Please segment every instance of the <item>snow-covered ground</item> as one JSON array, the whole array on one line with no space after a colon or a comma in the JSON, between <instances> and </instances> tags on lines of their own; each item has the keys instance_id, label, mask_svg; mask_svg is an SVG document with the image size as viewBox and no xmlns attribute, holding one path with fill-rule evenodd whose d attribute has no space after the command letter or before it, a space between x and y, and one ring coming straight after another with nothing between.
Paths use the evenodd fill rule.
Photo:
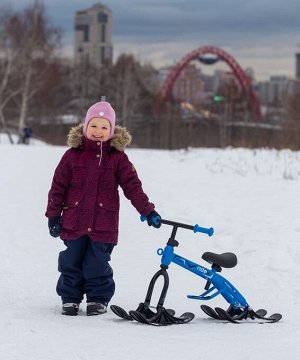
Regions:
<instances>
[{"instance_id":1,"label":"snow-covered ground","mask_svg":"<svg viewBox=\"0 0 300 360\"><path fill-rule=\"evenodd\" d=\"M214 228L216 233L212 238L185 230L179 230L177 235L180 245L175 252L204 265L201 255L206 251L219 252L234 251L238 257L238 267L223 270L222 275L226 277L241 291L253 308L266 308L269 313L278 312L283 314L283 319L277 324L258 324L250 321L236 325L210 319L200 310L200 301L187 299L186 294L200 294L205 284L204 280L174 265L169 268L170 286L165 306L176 310L176 315L188 311L195 313L195 318L190 324L158 328L118 319L110 310L104 316L86 317L84 303L79 317L60 316L61 304L55 292L58 253L65 248L62 242L49 236L44 215L48 192L54 169L66 148L46 146L11 146L2 142L0 146L0 234L1 238L0 255L0 307L2 311L0 326L0 359L9 360L107 359L112 360L129 359L204 359L224 358L232 360L251 359L266 360L298 359L300 351L299 308L300 288L299 284L300 274L299 260L300 236L300 152L265 150L225 149L191 149L187 151L158 151L129 149L127 153L137 169L146 191L164 218ZM166 225L157 230L139 222L139 215L123 196L121 204L119 245L115 248L111 263L115 274L116 292L112 302L128 310L133 309L144 299L149 280L159 268L160 260L156 253L157 248L163 247L170 234L170 228ZM221 297L206 303L211 306L228 307ZM156 289L154 305L160 289Z\"/></svg>"},{"instance_id":2,"label":"snow-covered ground","mask_svg":"<svg viewBox=\"0 0 300 360\"><path fill-rule=\"evenodd\" d=\"M0 133L0 144L3 145L10 144L10 140L8 134L4 133ZM30 139L30 145L41 146L45 146L46 144L42 141L33 137L33 138ZM11 138L14 144L18 144L19 136L13 133L11 134Z\"/></svg>"}]
</instances>

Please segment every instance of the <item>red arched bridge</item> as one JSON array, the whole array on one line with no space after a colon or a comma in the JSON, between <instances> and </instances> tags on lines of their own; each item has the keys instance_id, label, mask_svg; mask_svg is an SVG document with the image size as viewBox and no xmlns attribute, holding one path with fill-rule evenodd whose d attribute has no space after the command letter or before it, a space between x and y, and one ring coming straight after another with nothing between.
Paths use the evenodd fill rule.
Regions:
<instances>
[{"instance_id":1,"label":"red arched bridge","mask_svg":"<svg viewBox=\"0 0 300 360\"><path fill-rule=\"evenodd\" d=\"M210 54L217 56L217 60L205 63L213 63L218 60L222 60L228 64L239 83L242 91L246 95L248 102L249 108L253 116L254 120L261 120L262 115L261 114L260 104L256 95L253 89L252 84L250 79L241 67L232 56L223 50L219 48L211 46L204 46L190 52L181 59L172 69L169 73L159 91L158 95L160 104L162 105L170 99L173 86L176 80L182 71L191 61L196 60L201 60L205 55Z\"/></svg>"}]
</instances>

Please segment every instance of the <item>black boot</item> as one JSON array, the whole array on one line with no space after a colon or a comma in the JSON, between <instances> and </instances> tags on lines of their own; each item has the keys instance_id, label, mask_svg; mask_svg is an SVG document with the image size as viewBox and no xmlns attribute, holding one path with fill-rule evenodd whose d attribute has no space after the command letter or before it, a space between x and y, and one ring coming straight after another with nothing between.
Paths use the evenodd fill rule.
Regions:
<instances>
[{"instance_id":1,"label":"black boot","mask_svg":"<svg viewBox=\"0 0 300 360\"><path fill-rule=\"evenodd\" d=\"M99 315L103 314L107 312L107 305L105 302L104 304L95 302L88 302L87 304L87 308L86 310L87 316Z\"/></svg>"},{"instance_id":2,"label":"black boot","mask_svg":"<svg viewBox=\"0 0 300 360\"><path fill-rule=\"evenodd\" d=\"M75 316L78 314L79 308L79 304L77 303L64 303L62 307L62 315Z\"/></svg>"}]
</instances>

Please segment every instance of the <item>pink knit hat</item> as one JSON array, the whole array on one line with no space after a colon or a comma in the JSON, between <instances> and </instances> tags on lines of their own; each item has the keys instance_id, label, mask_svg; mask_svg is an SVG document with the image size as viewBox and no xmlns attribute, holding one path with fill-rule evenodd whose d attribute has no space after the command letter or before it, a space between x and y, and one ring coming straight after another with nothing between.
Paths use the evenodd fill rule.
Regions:
<instances>
[{"instance_id":1,"label":"pink knit hat","mask_svg":"<svg viewBox=\"0 0 300 360\"><path fill-rule=\"evenodd\" d=\"M115 126L115 112L111 105L108 102L104 101L100 101L91 106L87 111L83 127L83 133L85 137L86 135L86 131L89 123L92 118L99 117L107 119L110 123L110 138L112 138L114 134Z\"/></svg>"}]
</instances>

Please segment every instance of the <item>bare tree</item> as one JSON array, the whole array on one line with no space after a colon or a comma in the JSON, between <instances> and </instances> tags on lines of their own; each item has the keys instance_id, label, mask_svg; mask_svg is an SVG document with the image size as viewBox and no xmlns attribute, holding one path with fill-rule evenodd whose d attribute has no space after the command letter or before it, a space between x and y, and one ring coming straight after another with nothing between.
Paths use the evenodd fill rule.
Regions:
<instances>
[{"instance_id":1,"label":"bare tree","mask_svg":"<svg viewBox=\"0 0 300 360\"><path fill-rule=\"evenodd\" d=\"M111 77L113 80L113 96L115 105L119 112L121 121L124 126L130 126L132 119L138 115L145 114L149 114L149 108L155 96L155 87L153 84L153 79L154 77L148 66L143 67L136 61L132 55L122 54L117 60L112 70Z\"/></svg>"},{"instance_id":2,"label":"bare tree","mask_svg":"<svg viewBox=\"0 0 300 360\"><path fill-rule=\"evenodd\" d=\"M46 15L44 6L41 2L37 1L20 12L12 13L3 24L3 30L1 40L1 51L3 55L2 62L2 76L1 86L0 117L2 115L2 123L5 122L3 114L4 106L11 102L17 111L18 122L17 120L18 129L20 136L26 123L31 103L32 104L34 97L41 88L46 78L50 76L49 71L55 55L55 50L59 43L61 33L59 29L50 25Z\"/></svg>"},{"instance_id":3,"label":"bare tree","mask_svg":"<svg viewBox=\"0 0 300 360\"><path fill-rule=\"evenodd\" d=\"M283 133L281 137L280 142L281 147L288 147L292 149L296 149L299 150L300 146L300 104L299 100L300 92L300 83L295 81L292 91L283 93L281 101L282 101L284 111L285 115L285 119L281 133Z\"/></svg>"},{"instance_id":4,"label":"bare tree","mask_svg":"<svg viewBox=\"0 0 300 360\"><path fill-rule=\"evenodd\" d=\"M0 121L1 127L5 132L6 128L6 121L4 113L5 108L9 102L14 96L18 94L19 89L13 89L11 86L12 80L14 76L13 69L13 65L16 60L17 56L17 51L11 47L10 39L8 33L8 29L10 20L12 16L11 12L8 8L0 7Z\"/></svg>"},{"instance_id":5,"label":"bare tree","mask_svg":"<svg viewBox=\"0 0 300 360\"><path fill-rule=\"evenodd\" d=\"M101 67L90 62L88 58L84 58L79 62L74 65L72 70L71 79L72 101L72 106L74 110L82 118L88 106L100 100L101 95L107 95L106 91L102 94L100 89L103 85L101 80L101 75L103 71L103 67Z\"/></svg>"}]
</instances>

